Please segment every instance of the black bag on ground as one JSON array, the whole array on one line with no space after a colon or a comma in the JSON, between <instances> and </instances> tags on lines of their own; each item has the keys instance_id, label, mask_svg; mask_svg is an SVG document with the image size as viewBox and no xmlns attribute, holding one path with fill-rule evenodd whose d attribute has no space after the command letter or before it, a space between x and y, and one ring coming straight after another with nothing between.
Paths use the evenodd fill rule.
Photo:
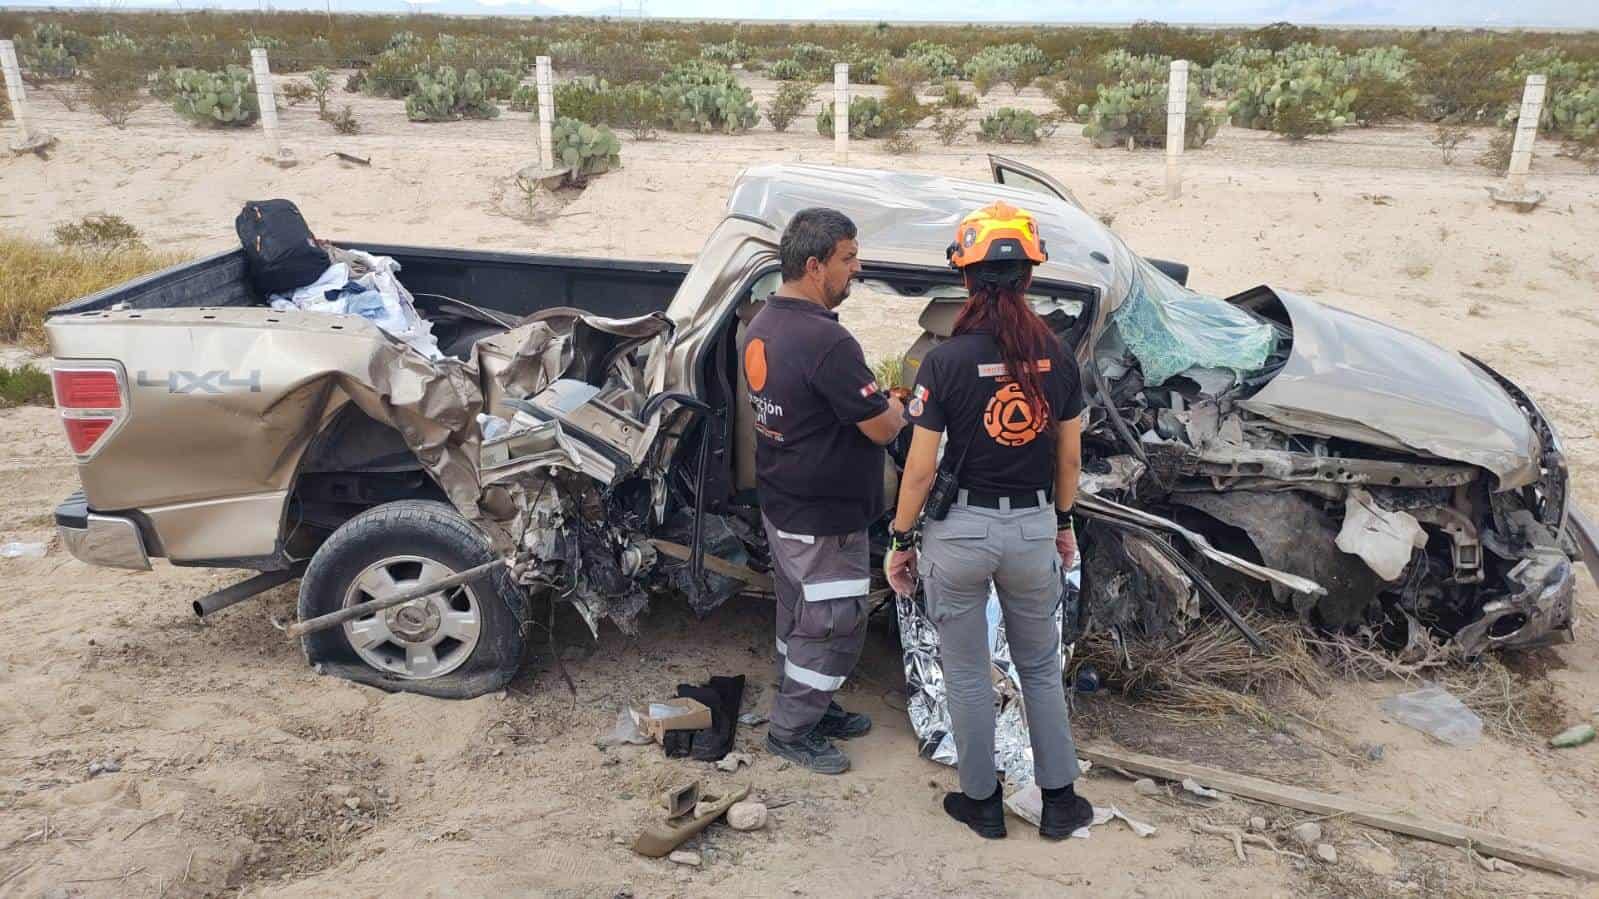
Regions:
<instances>
[{"instance_id":1,"label":"black bag on ground","mask_svg":"<svg viewBox=\"0 0 1599 899\"><path fill-rule=\"evenodd\" d=\"M236 230L245 253L251 282L262 296L290 292L316 281L330 265L327 252L318 246L300 211L291 201L283 199L248 202L236 219Z\"/></svg>"}]
</instances>

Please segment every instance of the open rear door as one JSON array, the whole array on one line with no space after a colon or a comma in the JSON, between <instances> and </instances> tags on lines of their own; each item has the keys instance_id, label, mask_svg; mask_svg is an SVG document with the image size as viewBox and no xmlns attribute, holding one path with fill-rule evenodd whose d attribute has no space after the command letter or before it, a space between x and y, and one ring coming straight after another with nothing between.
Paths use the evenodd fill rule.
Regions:
<instances>
[{"instance_id":1,"label":"open rear door","mask_svg":"<svg viewBox=\"0 0 1599 899\"><path fill-rule=\"evenodd\" d=\"M1054 178L1038 169L1001 156L989 154L993 180L997 183L1052 196L1066 201L1081 210L1088 211L1068 188Z\"/></svg>"}]
</instances>

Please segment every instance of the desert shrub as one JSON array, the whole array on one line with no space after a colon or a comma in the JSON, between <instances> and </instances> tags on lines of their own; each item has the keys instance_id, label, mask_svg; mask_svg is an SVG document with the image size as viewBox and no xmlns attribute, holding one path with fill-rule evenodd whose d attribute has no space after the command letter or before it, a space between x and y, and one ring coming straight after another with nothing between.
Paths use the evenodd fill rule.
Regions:
<instances>
[{"instance_id":1,"label":"desert shrub","mask_svg":"<svg viewBox=\"0 0 1599 899\"><path fill-rule=\"evenodd\" d=\"M1455 42L1424 58L1417 74L1417 86L1432 117L1453 122L1473 122L1497 119L1516 97L1517 86L1506 73L1503 48L1490 36Z\"/></svg>"},{"instance_id":2,"label":"desert shrub","mask_svg":"<svg viewBox=\"0 0 1599 899\"><path fill-rule=\"evenodd\" d=\"M808 83L790 82L781 85L768 104L767 117L774 129L783 133L814 99L814 87Z\"/></svg>"},{"instance_id":3,"label":"desert shrub","mask_svg":"<svg viewBox=\"0 0 1599 899\"><path fill-rule=\"evenodd\" d=\"M368 95L394 99L404 98L414 89L417 76L426 64L426 57L419 45L405 43L382 52L362 74L360 89Z\"/></svg>"},{"instance_id":4,"label":"desert shrub","mask_svg":"<svg viewBox=\"0 0 1599 899\"><path fill-rule=\"evenodd\" d=\"M807 79L811 74L799 61L791 58L786 58L774 62L766 72L774 80L789 82Z\"/></svg>"},{"instance_id":5,"label":"desert shrub","mask_svg":"<svg viewBox=\"0 0 1599 899\"><path fill-rule=\"evenodd\" d=\"M523 112L534 111L537 107L537 90L536 85L520 85L512 93L509 100L509 107L514 111Z\"/></svg>"},{"instance_id":6,"label":"desert shrub","mask_svg":"<svg viewBox=\"0 0 1599 899\"><path fill-rule=\"evenodd\" d=\"M970 116L945 109L934 116L931 128L941 144L945 146L951 146L965 134L970 121Z\"/></svg>"},{"instance_id":7,"label":"desert shrub","mask_svg":"<svg viewBox=\"0 0 1599 899\"><path fill-rule=\"evenodd\" d=\"M1101 87L1092 107L1086 105L1078 110L1078 118L1087 122L1082 132L1098 147L1125 146L1130 139L1135 147L1166 147L1168 82L1142 81ZM1199 91L1189 89L1185 119L1185 147L1192 149L1204 146L1216 133L1219 121L1205 107Z\"/></svg>"},{"instance_id":8,"label":"desert shrub","mask_svg":"<svg viewBox=\"0 0 1599 899\"><path fill-rule=\"evenodd\" d=\"M481 75L474 69L469 69L462 75L452 66L443 66L431 72L418 72L413 91L406 97L405 106L408 120L422 122L452 121L464 118L496 118L500 110L491 102Z\"/></svg>"},{"instance_id":9,"label":"desert shrub","mask_svg":"<svg viewBox=\"0 0 1599 899\"><path fill-rule=\"evenodd\" d=\"M883 72L894 59L887 50L867 48L858 44L846 44L840 51L836 61L849 64L849 82L855 84L878 84Z\"/></svg>"},{"instance_id":10,"label":"desert shrub","mask_svg":"<svg viewBox=\"0 0 1599 899\"><path fill-rule=\"evenodd\" d=\"M735 39L723 43L708 44L701 47L700 56L709 61L727 65L744 62L751 57L751 48Z\"/></svg>"},{"instance_id":11,"label":"desert shrub","mask_svg":"<svg viewBox=\"0 0 1599 899\"><path fill-rule=\"evenodd\" d=\"M328 101L332 86L332 72L324 66L317 66L308 77L308 84L311 90L311 95L317 105L319 117L325 118L328 114Z\"/></svg>"},{"instance_id":12,"label":"desert shrub","mask_svg":"<svg viewBox=\"0 0 1599 899\"><path fill-rule=\"evenodd\" d=\"M1008 107L1002 107L979 120L979 131L981 140L994 142L1035 144L1042 140L1041 129L1044 123L1035 112Z\"/></svg>"},{"instance_id":13,"label":"desert shrub","mask_svg":"<svg viewBox=\"0 0 1599 899\"><path fill-rule=\"evenodd\" d=\"M955 52L945 45L924 40L917 40L908 46L903 55L904 60L916 62L926 69L928 79L941 80L958 77L962 74L962 65Z\"/></svg>"},{"instance_id":14,"label":"desert shrub","mask_svg":"<svg viewBox=\"0 0 1599 899\"><path fill-rule=\"evenodd\" d=\"M142 236L137 228L117 214L89 214L77 220L58 223L52 230L52 236L58 244L64 247L76 249L113 250L144 247Z\"/></svg>"},{"instance_id":15,"label":"desert shrub","mask_svg":"<svg viewBox=\"0 0 1599 899\"><path fill-rule=\"evenodd\" d=\"M344 87L344 91L348 93L355 93L363 91L365 83L366 75L364 70L358 70L349 74L346 78Z\"/></svg>"},{"instance_id":16,"label":"desert shrub","mask_svg":"<svg viewBox=\"0 0 1599 899\"><path fill-rule=\"evenodd\" d=\"M350 135L358 133L360 129L359 124L355 117L351 106L346 104L338 114L325 114L320 116L333 127L336 132L342 135Z\"/></svg>"},{"instance_id":17,"label":"desert shrub","mask_svg":"<svg viewBox=\"0 0 1599 899\"><path fill-rule=\"evenodd\" d=\"M237 66L228 66L224 71L214 72L191 70L178 70L174 89L171 98L172 107L177 114L195 124L216 127L244 127L254 122L260 113L252 75L248 70Z\"/></svg>"},{"instance_id":18,"label":"desert shrub","mask_svg":"<svg viewBox=\"0 0 1599 899\"><path fill-rule=\"evenodd\" d=\"M818 69L832 65L835 60L835 54L827 48L815 43L801 42L793 44L789 47L789 57L808 69Z\"/></svg>"},{"instance_id":19,"label":"desert shrub","mask_svg":"<svg viewBox=\"0 0 1599 899\"><path fill-rule=\"evenodd\" d=\"M968 68L967 76L980 96L986 96L1002 78L1003 71L999 65L992 63L985 63L974 68Z\"/></svg>"},{"instance_id":20,"label":"desert shrub","mask_svg":"<svg viewBox=\"0 0 1599 899\"><path fill-rule=\"evenodd\" d=\"M1505 173L1508 169L1514 145L1514 131L1509 129L1496 129L1491 136L1487 147L1475 159L1477 164L1497 173Z\"/></svg>"},{"instance_id":21,"label":"desert shrub","mask_svg":"<svg viewBox=\"0 0 1599 899\"><path fill-rule=\"evenodd\" d=\"M939 105L946 109L965 109L974 108L979 104L976 96L963 92L958 81L951 79L944 82L939 93Z\"/></svg>"},{"instance_id":22,"label":"desert shrub","mask_svg":"<svg viewBox=\"0 0 1599 899\"><path fill-rule=\"evenodd\" d=\"M551 59L552 66L562 69L579 67L592 51L592 44L586 39L565 39L550 42L546 49Z\"/></svg>"},{"instance_id":23,"label":"desert shrub","mask_svg":"<svg viewBox=\"0 0 1599 899\"><path fill-rule=\"evenodd\" d=\"M912 90L903 86L897 86L890 89L881 101L881 110L891 129L901 129L914 128L930 114L929 108L923 105Z\"/></svg>"},{"instance_id":24,"label":"desert shrub","mask_svg":"<svg viewBox=\"0 0 1599 899\"><path fill-rule=\"evenodd\" d=\"M31 365L24 364L16 367L0 366L0 409L24 405L52 406L54 401L52 382L50 374Z\"/></svg>"},{"instance_id":25,"label":"desert shrub","mask_svg":"<svg viewBox=\"0 0 1599 899\"><path fill-rule=\"evenodd\" d=\"M1049 62L1047 56L1034 44L1011 44L986 46L965 63L964 70L968 78L978 87L979 93L984 94L997 82L1009 83L1017 93L1048 69ZM980 78L988 85L987 89L978 84Z\"/></svg>"},{"instance_id":26,"label":"desert shrub","mask_svg":"<svg viewBox=\"0 0 1599 899\"><path fill-rule=\"evenodd\" d=\"M181 257L165 253L156 253L137 245L125 245L116 252L105 252L89 247L62 247L26 238L0 235L0 342L36 345L43 343L43 315L50 309L61 304L177 263Z\"/></svg>"},{"instance_id":27,"label":"desert shrub","mask_svg":"<svg viewBox=\"0 0 1599 899\"><path fill-rule=\"evenodd\" d=\"M648 140L656 137L656 131L666 119L666 102L660 89L648 84L627 84L613 91L614 96L610 104L610 118L604 123L628 130L636 140Z\"/></svg>"},{"instance_id":28,"label":"desert shrub","mask_svg":"<svg viewBox=\"0 0 1599 899\"><path fill-rule=\"evenodd\" d=\"M91 108L113 126L123 128L133 112L143 105L141 90L147 79L147 71L137 48L130 49L120 44L102 45L87 66L89 87L88 102Z\"/></svg>"},{"instance_id":29,"label":"desert shrub","mask_svg":"<svg viewBox=\"0 0 1599 899\"><path fill-rule=\"evenodd\" d=\"M1104 83L1146 81L1169 81L1169 75L1172 58L1168 56L1146 55L1135 55L1124 49L1118 48L1102 54L1098 61L1100 67L1109 77L1110 81Z\"/></svg>"},{"instance_id":30,"label":"desert shrub","mask_svg":"<svg viewBox=\"0 0 1599 899\"><path fill-rule=\"evenodd\" d=\"M580 184L589 177L606 171L620 164L620 143L612 131L604 125L583 123L571 118L558 118L552 126L552 147L555 160L570 169L569 180Z\"/></svg>"},{"instance_id":31,"label":"desert shrub","mask_svg":"<svg viewBox=\"0 0 1599 899\"><path fill-rule=\"evenodd\" d=\"M613 84L628 84L638 82L653 82L665 74L670 64L659 49L652 53L636 44L627 42L613 42L604 45L586 60L586 69L596 77Z\"/></svg>"},{"instance_id":32,"label":"desert shrub","mask_svg":"<svg viewBox=\"0 0 1599 899\"><path fill-rule=\"evenodd\" d=\"M851 137L859 139L886 137L903 128L892 116L886 113L882 103L876 97L856 96L851 99L849 106L849 132ZM817 132L824 137L834 137L834 116L833 103L824 103L816 119Z\"/></svg>"},{"instance_id":33,"label":"desert shrub","mask_svg":"<svg viewBox=\"0 0 1599 899\"><path fill-rule=\"evenodd\" d=\"M281 94L290 107L312 100L313 96L313 89L309 83L297 80L283 80L281 88Z\"/></svg>"},{"instance_id":34,"label":"desert shrub","mask_svg":"<svg viewBox=\"0 0 1599 899\"><path fill-rule=\"evenodd\" d=\"M920 146L910 129L899 129L888 135L883 144L885 151L894 155L910 155L919 152Z\"/></svg>"},{"instance_id":35,"label":"desert shrub","mask_svg":"<svg viewBox=\"0 0 1599 899\"><path fill-rule=\"evenodd\" d=\"M1435 127L1435 131L1430 143L1440 149L1444 165L1452 165L1458 146L1470 138L1466 128L1456 125L1440 124Z\"/></svg>"},{"instance_id":36,"label":"desert shrub","mask_svg":"<svg viewBox=\"0 0 1599 899\"><path fill-rule=\"evenodd\" d=\"M917 92L928 83L930 75L930 69L920 61L908 59L897 59L890 62L879 74L878 82L914 99Z\"/></svg>"}]
</instances>

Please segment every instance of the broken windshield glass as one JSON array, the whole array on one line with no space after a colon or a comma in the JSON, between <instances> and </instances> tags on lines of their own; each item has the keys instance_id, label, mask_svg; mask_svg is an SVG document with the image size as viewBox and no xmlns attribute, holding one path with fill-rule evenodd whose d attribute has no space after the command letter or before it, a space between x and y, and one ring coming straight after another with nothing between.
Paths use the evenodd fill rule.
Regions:
<instances>
[{"instance_id":1,"label":"broken windshield glass","mask_svg":"<svg viewBox=\"0 0 1599 899\"><path fill-rule=\"evenodd\" d=\"M1146 385L1157 385L1191 368L1227 369L1239 376L1262 368L1275 346L1276 335L1272 325L1229 303L1179 285L1140 256L1136 262L1128 296L1112 316L1120 337L1141 365Z\"/></svg>"}]
</instances>

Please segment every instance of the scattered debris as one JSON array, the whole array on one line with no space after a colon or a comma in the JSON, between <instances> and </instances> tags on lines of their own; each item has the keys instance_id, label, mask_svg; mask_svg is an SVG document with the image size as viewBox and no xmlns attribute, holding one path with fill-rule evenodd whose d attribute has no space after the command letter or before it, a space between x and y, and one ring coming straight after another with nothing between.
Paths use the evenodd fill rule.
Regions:
<instances>
[{"instance_id":1,"label":"scattered debris","mask_svg":"<svg viewBox=\"0 0 1599 899\"><path fill-rule=\"evenodd\" d=\"M1599 881L1599 868L1588 860L1553 848L1478 828L1420 818L1388 810L1370 802L1309 789L1278 784L1264 779L1181 761L1122 750L1100 749L1079 745L1079 755L1101 765L1115 766L1169 780L1193 776L1217 785L1232 795L1324 816L1336 816L1348 823L1365 825L1445 845L1469 846L1491 852L1495 857L1570 876Z\"/></svg>"},{"instance_id":2,"label":"scattered debris","mask_svg":"<svg viewBox=\"0 0 1599 899\"><path fill-rule=\"evenodd\" d=\"M669 818L675 818L688 814L692 811L698 813L697 806L700 801L700 784L698 780L685 785L665 791L661 797L661 802L666 811Z\"/></svg>"},{"instance_id":3,"label":"scattered debris","mask_svg":"<svg viewBox=\"0 0 1599 899\"><path fill-rule=\"evenodd\" d=\"M716 769L726 772L735 772L741 764L746 766L753 765L753 760L747 753L733 752L715 763Z\"/></svg>"},{"instance_id":4,"label":"scattered debris","mask_svg":"<svg viewBox=\"0 0 1599 899\"><path fill-rule=\"evenodd\" d=\"M1278 854L1300 857L1295 853L1280 849L1267 837L1254 833L1245 833L1233 827L1228 827L1190 819L1190 824L1194 830L1200 833L1225 837L1232 842L1235 854L1240 862L1247 862L1248 858L1244 848L1245 844L1256 845Z\"/></svg>"},{"instance_id":5,"label":"scattered debris","mask_svg":"<svg viewBox=\"0 0 1599 899\"><path fill-rule=\"evenodd\" d=\"M1291 832L1295 840L1300 844L1308 848L1318 843L1321 839L1323 834L1320 825L1314 822L1305 822L1294 827Z\"/></svg>"},{"instance_id":6,"label":"scattered debris","mask_svg":"<svg viewBox=\"0 0 1599 899\"><path fill-rule=\"evenodd\" d=\"M611 732L603 736L597 741L600 746L607 746L624 744L641 745L652 742L650 736L642 728L632 708L623 708L618 714L616 723Z\"/></svg>"},{"instance_id":7,"label":"scattered debris","mask_svg":"<svg viewBox=\"0 0 1599 899\"><path fill-rule=\"evenodd\" d=\"M371 166L371 161L370 157L361 157L340 151L336 151L330 155L337 157L343 161L363 166Z\"/></svg>"},{"instance_id":8,"label":"scattered debris","mask_svg":"<svg viewBox=\"0 0 1599 899\"><path fill-rule=\"evenodd\" d=\"M758 712L748 712L740 715L738 720L741 724L751 727L755 727L767 723L769 719L767 716Z\"/></svg>"},{"instance_id":9,"label":"scattered debris","mask_svg":"<svg viewBox=\"0 0 1599 899\"><path fill-rule=\"evenodd\" d=\"M1264 832L1268 826L1267 821L1264 816L1253 816L1248 820L1250 830L1257 832Z\"/></svg>"},{"instance_id":10,"label":"scattered debris","mask_svg":"<svg viewBox=\"0 0 1599 899\"><path fill-rule=\"evenodd\" d=\"M1182 788L1187 792L1193 795L1207 799L1222 800L1226 798L1223 794L1215 790L1207 788L1203 786L1195 780L1191 778L1185 778L1181 783Z\"/></svg>"},{"instance_id":11,"label":"scattered debris","mask_svg":"<svg viewBox=\"0 0 1599 899\"><path fill-rule=\"evenodd\" d=\"M666 732L680 730L697 730L710 727L712 722L711 710L704 704L691 698L674 698L666 700L633 706L633 716L640 729L656 742L663 742Z\"/></svg>"},{"instance_id":12,"label":"scattered debris","mask_svg":"<svg viewBox=\"0 0 1599 899\"><path fill-rule=\"evenodd\" d=\"M47 555L47 547L45 543L26 543L12 541L0 545L0 558L9 558L30 557L41 558Z\"/></svg>"},{"instance_id":13,"label":"scattered debris","mask_svg":"<svg viewBox=\"0 0 1599 899\"><path fill-rule=\"evenodd\" d=\"M760 802L752 801L741 801L731 806L727 811L727 821L729 826L736 831L751 831L761 829L767 824L768 812L767 806Z\"/></svg>"},{"instance_id":14,"label":"scattered debris","mask_svg":"<svg viewBox=\"0 0 1599 899\"><path fill-rule=\"evenodd\" d=\"M698 812L691 817L674 818L658 824L650 825L640 832L633 844L634 851L643 856L657 858L666 856L689 839L702 831L723 814L733 805L747 797L749 792L749 786L740 786L725 796L718 798L705 797L709 803L702 814Z\"/></svg>"},{"instance_id":15,"label":"scattered debris","mask_svg":"<svg viewBox=\"0 0 1599 899\"><path fill-rule=\"evenodd\" d=\"M1039 825L1042 811L1042 792L1035 783L1030 783L1005 799L1004 804L1008 811L1035 826ZM1149 837L1157 831L1155 827L1127 816L1115 804L1107 807L1095 806L1092 823L1073 832L1072 838L1089 839L1091 827L1100 826L1112 820L1121 820L1140 837Z\"/></svg>"},{"instance_id":16,"label":"scattered debris","mask_svg":"<svg viewBox=\"0 0 1599 899\"><path fill-rule=\"evenodd\" d=\"M1476 852L1471 847L1466 847L1467 856L1484 870L1493 873L1502 873L1519 874L1524 873L1520 867L1512 863L1496 858L1484 856Z\"/></svg>"},{"instance_id":17,"label":"scattered debris","mask_svg":"<svg viewBox=\"0 0 1599 899\"><path fill-rule=\"evenodd\" d=\"M88 771L90 778L95 777L101 774L120 772L122 769L120 764L113 760L98 760L90 763L88 767Z\"/></svg>"},{"instance_id":18,"label":"scattered debris","mask_svg":"<svg viewBox=\"0 0 1599 899\"><path fill-rule=\"evenodd\" d=\"M1376 744L1366 744L1362 747L1367 760L1375 762L1380 761L1384 758L1385 752L1385 744L1378 743Z\"/></svg>"},{"instance_id":19,"label":"scattered debris","mask_svg":"<svg viewBox=\"0 0 1599 899\"><path fill-rule=\"evenodd\" d=\"M669 861L678 864L694 867L698 867L702 865L702 857L700 853L696 851L686 850L678 850L670 853L668 857Z\"/></svg>"},{"instance_id":20,"label":"scattered debris","mask_svg":"<svg viewBox=\"0 0 1599 899\"><path fill-rule=\"evenodd\" d=\"M1327 864L1334 864L1337 862L1337 853L1335 847L1327 843L1321 843L1316 846L1315 850L1317 857Z\"/></svg>"},{"instance_id":21,"label":"scattered debris","mask_svg":"<svg viewBox=\"0 0 1599 899\"><path fill-rule=\"evenodd\" d=\"M1579 746L1594 740L1596 736L1596 731L1593 725L1585 723L1570 727L1549 739L1549 745L1554 748L1569 748Z\"/></svg>"},{"instance_id":22,"label":"scattered debris","mask_svg":"<svg viewBox=\"0 0 1599 899\"><path fill-rule=\"evenodd\" d=\"M1483 721L1463 703L1446 689L1436 684L1431 684L1423 689L1399 694L1378 703L1381 709L1406 725L1426 733L1446 744L1459 747L1471 747L1481 738Z\"/></svg>"},{"instance_id":23,"label":"scattered debris","mask_svg":"<svg viewBox=\"0 0 1599 899\"><path fill-rule=\"evenodd\" d=\"M1148 778L1143 778L1136 781L1133 786L1136 793L1143 796L1153 797L1161 794L1160 786L1153 780Z\"/></svg>"}]
</instances>

